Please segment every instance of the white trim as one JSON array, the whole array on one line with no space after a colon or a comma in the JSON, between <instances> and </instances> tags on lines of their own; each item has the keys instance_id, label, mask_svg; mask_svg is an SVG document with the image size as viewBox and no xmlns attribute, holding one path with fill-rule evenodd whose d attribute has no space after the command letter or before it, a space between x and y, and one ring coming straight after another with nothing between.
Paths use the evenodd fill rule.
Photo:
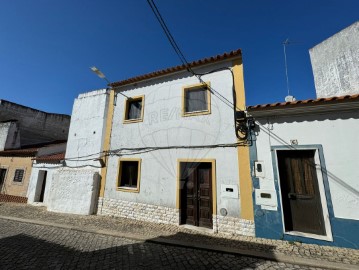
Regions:
<instances>
[{"instance_id":1,"label":"white trim","mask_svg":"<svg viewBox=\"0 0 359 270\"><path fill-rule=\"evenodd\" d=\"M315 147L302 147L304 148L290 149L275 149L276 168L277 172L278 182L279 197L281 208L282 225L284 234L304 237L328 241L333 241L333 239L327 204L324 186L320 160L319 155L319 148ZM315 150L314 160L315 160L317 176L318 183L322 207L322 211L325 229L326 235L319 235L307 233L296 231L286 231L285 228L284 216L282 198L279 172L278 163L277 151L281 151L282 150Z\"/></svg>"}]
</instances>

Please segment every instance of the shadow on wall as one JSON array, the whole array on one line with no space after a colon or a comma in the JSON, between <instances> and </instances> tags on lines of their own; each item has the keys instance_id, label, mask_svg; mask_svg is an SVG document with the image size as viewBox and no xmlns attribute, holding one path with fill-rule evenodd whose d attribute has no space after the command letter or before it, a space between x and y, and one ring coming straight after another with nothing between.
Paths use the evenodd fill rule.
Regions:
<instances>
[{"instance_id":1,"label":"shadow on wall","mask_svg":"<svg viewBox=\"0 0 359 270\"><path fill-rule=\"evenodd\" d=\"M241 269L246 268L250 269L258 267L264 261L254 258L238 256L195 249L186 248L147 242L140 242L119 238L77 232L77 236L73 237L68 237L64 236L59 238L54 237L45 229L44 237L54 240L50 241L24 234L20 234L1 239L0 242L0 268L3 269L61 269L105 269L174 269L178 268L193 269L209 269L220 266L226 269ZM271 246L260 244L257 249L272 250ZM187 236L180 233L174 236L177 240ZM240 246L249 244L235 241L236 245ZM206 239L215 243L217 239ZM89 240L86 244L85 240ZM234 241L226 240L228 242Z\"/></svg>"}]
</instances>

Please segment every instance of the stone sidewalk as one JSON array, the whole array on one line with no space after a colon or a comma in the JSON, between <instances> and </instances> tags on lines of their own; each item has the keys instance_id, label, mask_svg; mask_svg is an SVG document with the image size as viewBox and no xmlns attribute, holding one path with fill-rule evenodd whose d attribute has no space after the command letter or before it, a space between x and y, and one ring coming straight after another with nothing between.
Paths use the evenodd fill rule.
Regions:
<instances>
[{"instance_id":1,"label":"stone sidewalk","mask_svg":"<svg viewBox=\"0 0 359 270\"><path fill-rule=\"evenodd\" d=\"M336 269L359 269L359 250L314 245L276 240L272 240L245 236L232 236L221 234L215 234L204 231L195 231L181 226L177 226L137 221L129 219L98 216L84 216L47 212L45 207L33 206L24 204L6 203L0 203L0 218L11 219L26 222L72 229L77 230L123 237L151 242L190 247L205 250L212 250L236 254L240 254L284 262L291 263Z\"/></svg>"}]
</instances>

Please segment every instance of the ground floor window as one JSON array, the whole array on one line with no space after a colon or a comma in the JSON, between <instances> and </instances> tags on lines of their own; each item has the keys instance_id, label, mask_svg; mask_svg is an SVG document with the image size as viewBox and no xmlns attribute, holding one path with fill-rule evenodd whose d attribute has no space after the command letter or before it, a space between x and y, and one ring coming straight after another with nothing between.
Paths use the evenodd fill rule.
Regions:
<instances>
[{"instance_id":1,"label":"ground floor window","mask_svg":"<svg viewBox=\"0 0 359 270\"><path fill-rule=\"evenodd\" d=\"M125 160L120 160L119 162L118 181L117 188L121 190L134 191L139 191L140 175L141 160L139 159L127 159Z\"/></svg>"},{"instance_id":2,"label":"ground floor window","mask_svg":"<svg viewBox=\"0 0 359 270\"><path fill-rule=\"evenodd\" d=\"M13 181L16 182L21 183L23 181L24 171L23 169L16 169L14 175Z\"/></svg>"}]
</instances>

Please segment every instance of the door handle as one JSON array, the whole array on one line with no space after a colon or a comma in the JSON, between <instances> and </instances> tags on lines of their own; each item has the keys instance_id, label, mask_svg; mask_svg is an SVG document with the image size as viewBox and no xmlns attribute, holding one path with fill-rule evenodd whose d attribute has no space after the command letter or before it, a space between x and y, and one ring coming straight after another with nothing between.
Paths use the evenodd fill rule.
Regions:
<instances>
[{"instance_id":1,"label":"door handle","mask_svg":"<svg viewBox=\"0 0 359 270\"><path fill-rule=\"evenodd\" d=\"M297 198L297 194L293 193L288 193L288 198L291 199L296 199Z\"/></svg>"}]
</instances>

